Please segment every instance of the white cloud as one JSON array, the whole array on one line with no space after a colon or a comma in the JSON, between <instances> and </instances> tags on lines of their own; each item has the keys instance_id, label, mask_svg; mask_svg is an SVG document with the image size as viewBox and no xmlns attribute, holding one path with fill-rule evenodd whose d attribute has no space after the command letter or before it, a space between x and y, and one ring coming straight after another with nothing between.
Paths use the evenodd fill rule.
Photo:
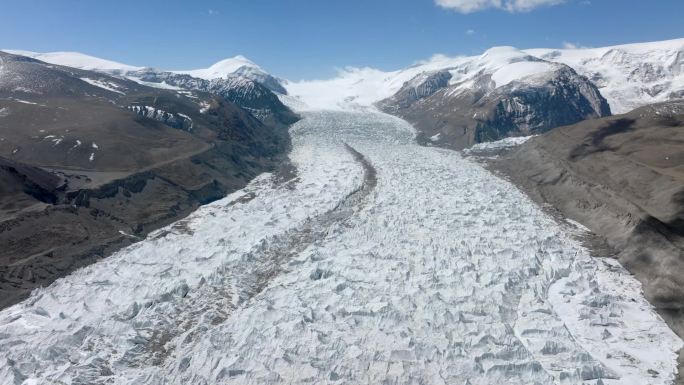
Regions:
<instances>
[{"instance_id":1,"label":"white cloud","mask_svg":"<svg viewBox=\"0 0 684 385\"><path fill-rule=\"evenodd\" d=\"M413 63L413 65L423 65L433 63L452 61L456 58L462 57L464 57L460 55L453 57L455 56L451 56L443 54L438 53L431 56L429 59L425 60L420 60Z\"/></svg>"},{"instance_id":2,"label":"white cloud","mask_svg":"<svg viewBox=\"0 0 684 385\"><path fill-rule=\"evenodd\" d=\"M465 31L466 35L467 35L471 36L475 34L477 32L473 29L469 29Z\"/></svg>"},{"instance_id":3,"label":"white cloud","mask_svg":"<svg viewBox=\"0 0 684 385\"><path fill-rule=\"evenodd\" d=\"M435 3L440 7L452 9L462 13L470 13L492 8L505 10L509 12L520 12L529 11L538 7L556 5L563 3L566 0L435 0Z\"/></svg>"},{"instance_id":4,"label":"white cloud","mask_svg":"<svg viewBox=\"0 0 684 385\"><path fill-rule=\"evenodd\" d=\"M580 44L571 42L564 41L566 42L563 42L563 48L566 49L582 49L591 48Z\"/></svg>"}]
</instances>

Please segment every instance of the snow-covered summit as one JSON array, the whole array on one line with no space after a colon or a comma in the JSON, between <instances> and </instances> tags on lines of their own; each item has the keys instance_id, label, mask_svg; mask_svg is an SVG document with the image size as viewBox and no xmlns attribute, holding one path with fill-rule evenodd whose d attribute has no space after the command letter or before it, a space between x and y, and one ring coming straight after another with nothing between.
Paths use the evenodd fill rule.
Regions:
<instances>
[{"instance_id":1,"label":"snow-covered summit","mask_svg":"<svg viewBox=\"0 0 684 385\"><path fill-rule=\"evenodd\" d=\"M140 70L144 68L125 64L92 56L77 52L59 52L39 53L30 51L16 50L2 50L5 52L18 55L30 57L47 63L65 66L75 68L110 73L117 73L122 74L127 72Z\"/></svg>"},{"instance_id":2,"label":"snow-covered summit","mask_svg":"<svg viewBox=\"0 0 684 385\"><path fill-rule=\"evenodd\" d=\"M244 56L239 55L232 58L227 58L216 63L205 69L183 70L171 71L178 74L186 74L198 78L207 80L226 79L237 76L246 78L261 84L272 91L282 94L288 93L283 86L281 80L272 76L255 63Z\"/></svg>"},{"instance_id":3,"label":"snow-covered summit","mask_svg":"<svg viewBox=\"0 0 684 385\"><path fill-rule=\"evenodd\" d=\"M183 74L187 74L199 78L209 80L220 78L227 78L239 72L249 71L254 72L264 72L259 66L247 58L241 55L239 55L232 58L227 58L216 63L207 68L191 70L183 70L171 71L173 72Z\"/></svg>"}]
</instances>

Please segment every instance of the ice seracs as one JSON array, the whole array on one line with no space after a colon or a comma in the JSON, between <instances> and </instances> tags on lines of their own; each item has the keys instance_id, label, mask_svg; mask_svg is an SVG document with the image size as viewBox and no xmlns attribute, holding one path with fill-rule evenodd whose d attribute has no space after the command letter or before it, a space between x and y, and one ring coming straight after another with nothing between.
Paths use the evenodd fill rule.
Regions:
<instances>
[{"instance_id":1,"label":"ice seracs","mask_svg":"<svg viewBox=\"0 0 684 385\"><path fill-rule=\"evenodd\" d=\"M298 171L290 177L262 174L245 188L198 210L189 217L151 234L148 238L34 292L28 300L0 312L0 383L30 385L39 383L196 384L262 384L302 382L472 384L560 384L653 385L673 382L678 351L683 345L643 297L639 283L614 261L593 258L574 237L576 228L556 222L515 187L457 152L415 144L416 130L401 119L373 111L370 106L404 88L422 96L440 86L456 93L482 86L490 91L512 88L520 82L535 82L564 66L510 47L499 47L472 58L437 57L404 70L389 73L370 69L349 69L333 80L289 83L293 96L281 99L304 110L304 119L293 126L291 160ZM127 106L132 112L165 122L178 122L192 127L191 117L142 104ZM482 147L512 146L528 138L516 138ZM103 161L94 153L98 146L91 142L88 161ZM505 103L505 109L521 109L519 98ZM62 143L64 136L46 135L43 140ZM207 102L196 105L205 113L211 112ZM431 143L442 140L442 133L429 136ZM229 62L215 72L230 70Z\"/></svg>"},{"instance_id":2,"label":"ice seracs","mask_svg":"<svg viewBox=\"0 0 684 385\"><path fill-rule=\"evenodd\" d=\"M188 218L150 235L147 239L33 293L29 300L0 312L0 383L232 384L273 384L303 382L473 384L594 384L619 385L668 384L673 378L678 350L683 344L644 300L638 282L616 264L602 266L573 237L573 230L555 222L515 187L453 151L416 145L412 126L397 118L377 112L310 112L292 128L292 162L298 167L295 178L258 177L247 188L201 208Z\"/></svg>"}]
</instances>

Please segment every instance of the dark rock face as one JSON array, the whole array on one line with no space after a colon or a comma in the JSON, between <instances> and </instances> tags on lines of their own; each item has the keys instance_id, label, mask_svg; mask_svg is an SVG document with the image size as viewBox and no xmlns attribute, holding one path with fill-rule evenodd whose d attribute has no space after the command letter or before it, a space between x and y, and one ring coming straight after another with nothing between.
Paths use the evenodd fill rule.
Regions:
<instances>
[{"instance_id":1,"label":"dark rock face","mask_svg":"<svg viewBox=\"0 0 684 385\"><path fill-rule=\"evenodd\" d=\"M193 90L207 92L217 95L249 111L262 122L269 124L289 125L297 121L299 117L282 103L274 92L263 84L242 76L237 76L208 80L196 78L186 74L177 74L169 72L161 72L153 70L145 70L127 74L148 83L162 83L188 90ZM275 78L273 81L282 88ZM286 94L286 90L282 89L282 94Z\"/></svg>"},{"instance_id":2,"label":"dark rock face","mask_svg":"<svg viewBox=\"0 0 684 385\"><path fill-rule=\"evenodd\" d=\"M510 136L539 134L554 128L571 124L590 118L602 117L611 115L609 105L596 88L568 67L563 67L558 70L553 78L542 85L525 87L520 87L514 84L498 89L492 94L486 98L496 102L495 106L489 119L478 122L475 134L475 143L498 140Z\"/></svg>"},{"instance_id":3,"label":"dark rock face","mask_svg":"<svg viewBox=\"0 0 684 385\"><path fill-rule=\"evenodd\" d=\"M249 111L256 117L266 124L276 124L287 125L295 123L300 118L281 102L275 94L259 83L241 78L227 78L225 79L214 79L209 82L206 91L220 96L236 104Z\"/></svg>"},{"instance_id":4,"label":"dark rock face","mask_svg":"<svg viewBox=\"0 0 684 385\"><path fill-rule=\"evenodd\" d=\"M269 74L261 72L255 72L253 69L246 66L243 66L234 72L235 75L253 80L255 82L262 85L271 91L283 95L287 95L287 90L283 86L280 80Z\"/></svg>"},{"instance_id":5,"label":"dark rock face","mask_svg":"<svg viewBox=\"0 0 684 385\"><path fill-rule=\"evenodd\" d=\"M555 70L547 76L528 80L514 81L504 86L495 88L490 76L485 74L481 75L466 89L461 88L461 84L449 85L448 72L444 71L431 74L422 74L408 83L393 97L378 103L379 108L389 113L397 115L414 124L419 131L418 140L426 143L431 142L457 149L461 149L476 143L501 139L510 136L518 136L542 133L559 126L575 123L587 119L610 115L610 108L598 90L590 81L564 65L556 65Z\"/></svg>"},{"instance_id":6,"label":"dark rock face","mask_svg":"<svg viewBox=\"0 0 684 385\"><path fill-rule=\"evenodd\" d=\"M258 174L276 169L289 147L289 135L283 123L266 124L225 96L202 91L177 91L148 87L126 79L89 71L51 65L32 59L0 52L0 242L0 309L27 297L34 288L48 285L56 279L108 255L112 252L143 237L151 231L182 218L201 205L218 199L242 187ZM243 94L233 95L244 101L259 102L249 98L263 90L264 96L274 94L252 81ZM206 82L178 75L190 87L198 87ZM208 89L221 90L220 81ZM223 84L234 93L232 84Z\"/></svg>"},{"instance_id":7,"label":"dark rock face","mask_svg":"<svg viewBox=\"0 0 684 385\"><path fill-rule=\"evenodd\" d=\"M406 84L393 96L392 107L398 110L405 108L409 108L412 104L422 99L429 97L441 89L446 88L452 76L448 71L439 71L425 74L418 76ZM388 104L387 108L391 108Z\"/></svg>"}]
</instances>

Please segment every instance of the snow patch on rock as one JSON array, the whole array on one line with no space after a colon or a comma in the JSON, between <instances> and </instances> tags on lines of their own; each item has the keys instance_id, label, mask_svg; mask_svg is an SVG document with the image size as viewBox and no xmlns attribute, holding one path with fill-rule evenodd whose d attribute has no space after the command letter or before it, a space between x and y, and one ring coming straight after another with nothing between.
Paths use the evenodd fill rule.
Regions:
<instances>
[{"instance_id":1,"label":"snow patch on rock","mask_svg":"<svg viewBox=\"0 0 684 385\"><path fill-rule=\"evenodd\" d=\"M106 90L124 95L126 93L122 91L118 88L120 88L117 84L110 82L105 81L98 79L82 78L80 79L86 82L88 82L87 83Z\"/></svg>"},{"instance_id":2,"label":"snow patch on rock","mask_svg":"<svg viewBox=\"0 0 684 385\"><path fill-rule=\"evenodd\" d=\"M534 135L529 136L515 137L510 137L502 139L497 141L480 143L474 145L464 151L465 154L469 154L479 152L491 150L495 150L509 148L518 146L526 142L534 137Z\"/></svg>"}]
</instances>

